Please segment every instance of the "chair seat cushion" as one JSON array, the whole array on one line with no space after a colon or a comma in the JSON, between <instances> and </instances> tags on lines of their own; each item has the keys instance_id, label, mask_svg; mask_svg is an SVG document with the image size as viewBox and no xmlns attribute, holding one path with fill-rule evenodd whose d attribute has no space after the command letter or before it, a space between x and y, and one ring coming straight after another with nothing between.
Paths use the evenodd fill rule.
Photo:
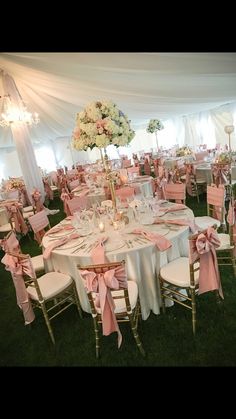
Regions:
<instances>
[{"instance_id":1,"label":"chair seat cushion","mask_svg":"<svg viewBox=\"0 0 236 419\"><path fill-rule=\"evenodd\" d=\"M44 270L45 268L44 266L43 255L39 255L37 256L31 257L31 261L33 265L33 267L36 273L37 272Z\"/></svg>"},{"instance_id":2,"label":"chair seat cushion","mask_svg":"<svg viewBox=\"0 0 236 419\"><path fill-rule=\"evenodd\" d=\"M28 207L23 207L23 212L28 212L33 211L33 206L26 206Z\"/></svg>"},{"instance_id":3,"label":"chair seat cushion","mask_svg":"<svg viewBox=\"0 0 236 419\"><path fill-rule=\"evenodd\" d=\"M127 281L128 285L128 291L131 308L133 310L135 307L137 302L138 294L138 288L136 282L132 281L133 280L129 280ZM126 312L126 307L124 298L122 297L123 298L114 299L115 307L115 313L117 314L121 313ZM112 291L112 296L122 296L124 292L120 291ZM99 307L97 310L100 315L101 311ZM94 292L93 295L94 300L96 295Z\"/></svg>"},{"instance_id":4,"label":"chair seat cushion","mask_svg":"<svg viewBox=\"0 0 236 419\"><path fill-rule=\"evenodd\" d=\"M195 223L198 229L201 230L207 229L209 227L214 225L215 224L216 224L218 229L222 223L218 220L209 216L201 216L199 217L195 217Z\"/></svg>"},{"instance_id":5,"label":"chair seat cushion","mask_svg":"<svg viewBox=\"0 0 236 419\"><path fill-rule=\"evenodd\" d=\"M57 191L58 189L58 187L54 185L51 185L50 187L52 191Z\"/></svg>"},{"instance_id":6,"label":"chair seat cushion","mask_svg":"<svg viewBox=\"0 0 236 419\"><path fill-rule=\"evenodd\" d=\"M0 227L0 232L8 232L12 230L11 224L10 223L6 223L8 224L5 224L1 226Z\"/></svg>"},{"instance_id":7,"label":"chair seat cushion","mask_svg":"<svg viewBox=\"0 0 236 419\"><path fill-rule=\"evenodd\" d=\"M219 232L218 237L220 241L220 247L215 250L217 251L231 249L235 248L233 247L235 246L230 245L230 235L228 234L220 233Z\"/></svg>"},{"instance_id":8,"label":"chair seat cushion","mask_svg":"<svg viewBox=\"0 0 236 419\"><path fill-rule=\"evenodd\" d=\"M28 211L30 212L23 212L23 218L26 219L27 219L32 216L35 215L33 211Z\"/></svg>"},{"instance_id":9,"label":"chair seat cushion","mask_svg":"<svg viewBox=\"0 0 236 419\"><path fill-rule=\"evenodd\" d=\"M181 287L185 288L190 286L190 275L189 258L185 257L181 257L174 260L163 266L160 270L160 274L163 280L175 285ZM198 284L199 275L199 271L195 272L195 284Z\"/></svg>"},{"instance_id":10,"label":"chair seat cushion","mask_svg":"<svg viewBox=\"0 0 236 419\"><path fill-rule=\"evenodd\" d=\"M45 300L47 300L51 299L55 297L69 286L73 282L72 278L68 275L62 273L56 272L49 272L39 278L38 279L39 288L40 288L42 295ZM36 290L34 287L29 286L28 288L27 286L27 291L31 298L35 300L38 300L38 298Z\"/></svg>"}]
</instances>

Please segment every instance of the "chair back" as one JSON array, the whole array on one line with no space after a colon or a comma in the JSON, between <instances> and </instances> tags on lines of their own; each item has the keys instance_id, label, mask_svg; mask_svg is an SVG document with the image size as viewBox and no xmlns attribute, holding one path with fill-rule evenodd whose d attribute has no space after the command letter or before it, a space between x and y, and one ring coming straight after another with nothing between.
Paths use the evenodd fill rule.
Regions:
<instances>
[{"instance_id":1,"label":"chair back","mask_svg":"<svg viewBox=\"0 0 236 419\"><path fill-rule=\"evenodd\" d=\"M127 187L129 186L118 189L115 191L116 195L116 196L120 197L121 201L124 202L128 199L126 198L133 196L134 198L134 193L135 191L133 187Z\"/></svg>"},{"instance_id":2,"label":"chair back","mask_svg":"<svg viewBox=\"0 0 236 419\"><path fill-rule=\"evenodd\" d=\"M207 185L207 211L208 215L219 220L221 224L225 224L225 189L223 185L219 186L219 187Z\"/></svg>"},{"instance_id":3,"label":"chair back","mask_svg":"<svg viewBox=\"0 0 236 419\"><path fill-rule=\"evenodd\" d=\"M175 202L179 202L183 201L184 205L185 204L186 194L186 187L184 183L167 184L167 183L163 185L163 189L164 199L171 200L175 200Z\"/></svg>"},{"instance_id":4,"label":"chair back","mask_svg":"<svg viewBox=\"0 0 236 419\"><path fill-rule=\"evenodd\" d=\"M85 196L81 196L83 197L75 197L68 201L67 202L68 207L71 215L73 215L74 212L79 211L80 211L87 208L87 197Z\"/></svg>"},{"instance_id":5,"label":"chair back","mask_svg":"<svg viewBox=\"0 0 236 419\"><path fill-rule=\"evenodd\" d=\"M46 210L43 210L39 212L28 218L29 224L30 222L31 227L35 234L35 238L38 242L40 244L45 233L45 228L51 228L49 220L45 211Z\"/></svg>"}]
</instances>

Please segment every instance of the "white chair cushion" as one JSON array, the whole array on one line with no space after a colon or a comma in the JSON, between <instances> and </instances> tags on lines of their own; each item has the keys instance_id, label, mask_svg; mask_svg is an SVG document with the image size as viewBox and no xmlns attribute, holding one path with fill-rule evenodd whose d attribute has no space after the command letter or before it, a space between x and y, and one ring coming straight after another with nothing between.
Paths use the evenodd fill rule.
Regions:
<instances>
[{"instance_id":1,"label":"white chair cushion","mask_svg":"<svg viewBox=\"0 0 236 419\"><path fill-rule=\"evenodd\" d=\"M62 273L56 272L49 272L39 278L38 277L38 282L43 298L46 300L56 297L56 295L63 291L65 289L73 282L72 278L68 275ZM27 291L31 298L35 300L38 300L38 298L36 290L34 287L29 286L28 288L27 286Z\"/></svg>"},{"instance_id":2,"label":"white chair cushion","mask_svg":"<svg viewBox=\"0 0 236 419\"><path fill-rule=\"evenodd\" d=\"M12 230L12 228L10 224L11 223L6 223L8 224L5 224L1 226L0 227L0 232L7 232Z\"/></svg>"},{"instance_id":3,"label":"white chair cushion","mask_svg":"<svg viewBox=\"0 0 236 419\"><path fill-rule=\"evenodd\" d=\"M23 212L23 217L24 219L28 219L30 217L34 215L34 212L32 211L30 212Z\"/></svg>"},{"instance_id":4,"label":"white chair cushion","mask_svg":"<svg viewBox=\"0 0 236 419\"><path fill-rule=\"evenodd\" d=\"M199 217L195 217L195 223L198 229L201 230L207 229L209 227L214 225L215 224L216 224L218 229L222 223L218 220L209 216L201 216Z\"/></svg>"},{"instance_id":5,"label":"white chair cushion","mask_svg":"<svg viewBox=\"0 0 236 419\"><path fill-rule=\"evenodd\" d=\"M44 266L43 255L39 255L37 256L31 257L31 261L33 265L33 267L35 271L36 272L44 270L45 268Z\"/></svg>"},{"instance_id":6,"label":"white chair cushion","mask_svg":"<svg viewBox=\"0 0 236 419\"><path fill-rule=\"evenodd\" d=\"M54 191L58 190L58 187L54 185L51 185L50 187L52 191Z\"/></svg>"},{"instance_id":7,"label":"white chair cushion","mask_svg":"<svg viewBox=\"0 0 236 419\"><path fill-rule=\"evenodd\" d=\"M219 250L233 249L235 247L231 245L230 244L230 238L229 234L220 233L219 235L218 233L218 237L220 241L220 247L216 249L216 251Z\"/></svg>"},{"instance_id":8,"label":"white chair cushion","mask_svg":"<svg viewBox=\"0 0 236 419\"><path fill-rule=\"evenodd\" d=\"M133 280L129 280L127 281L128 285L128 291L131 308L133 310L135 307L137 302L138 294L138 288L136 282L132 281ZM115 313L117 314L121 313L126 312L126 307L124 298L123 297L119 299L114 299L115 307ZM112 297L122 295L122 291L112 291ZM101 311L99 307L97 310L100 315ZM94 292L93 295L94 300L96 295Z\"/></svg>"},{"instance_id":9,"label":"white chair cushion","mask_svg":"<svg viewBox=\"0 0 236 419\"><path fill-rule=\"evenodd\" d=\"M181 257L174 260L163 266L160 270L160 274L164 281L166 281L174 285L181 287L189 287L190 285L190 277L189 258L185 257ZM198 284L199 276L199 271L195 272L195 284Z\"/></svg>"},{"instance_id":10,"label":"white chair cushion","mask_svg":"<svg viewBox=\"0 0 236 419\"><path fill-rule=\"evenodd\" d=\"M28 212L33 211L33 207L31 206L26 206L28 207L23 207L23 212Z\"/></svg>"}]
</instances>

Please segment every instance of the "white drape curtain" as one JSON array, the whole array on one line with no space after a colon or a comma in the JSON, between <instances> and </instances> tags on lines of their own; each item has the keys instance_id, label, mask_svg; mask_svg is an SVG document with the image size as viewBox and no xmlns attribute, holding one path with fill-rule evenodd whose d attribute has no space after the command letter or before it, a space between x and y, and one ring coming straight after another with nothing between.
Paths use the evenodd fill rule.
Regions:
<instances>
[{"instance_id":1,"label":"white drape curtain","mask_svg":"<svg viewBox=\"0 0 236 419\"><path fill-rule=\"evenodd\" d=\"M29 130L26 124L20 122L18 123L12 123L11 128L12 134L15 144L22 173L28 194L31 200L31 194L36 187L41 193L43 201L45 195L44 188L41 175L36 160L33 146L30 137ZM3 72L3 86L5 94L10 96L12 106L22 111L23 107L22 101L14 81L10 75ZM12 175L14 176L14 172Z\"/></svg>"}]
</instances>

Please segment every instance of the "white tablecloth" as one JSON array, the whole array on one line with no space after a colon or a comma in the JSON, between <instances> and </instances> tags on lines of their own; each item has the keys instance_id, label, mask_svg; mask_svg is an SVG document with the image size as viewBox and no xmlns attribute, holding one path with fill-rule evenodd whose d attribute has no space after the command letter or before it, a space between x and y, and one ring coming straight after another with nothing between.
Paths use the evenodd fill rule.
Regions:
<instances>
[{"instance_id":1,"label":"white tablecloth","mask_svg":"<svg viewBox=\"0 0 236 419\"><path fill-rule=\"evenodd\" d=\"M142 316L143 320L147 319L151 311L156 314L160 314L160 297L158 277L160 267L172 260L181 256L188 256L188 246L189 226L180 226L177 231L170 230L165 237L171 241L172 247L166 251L160 252L152 242L148 242L142 245L136 241L132 243L133 248L129 248L126 243L123 248L105 253L108 261L120 261L125 259L128 279L135 281L138 285ZM75 280L82 308L85 312L90 312L90 308L85 290L77 268L77 264L92 264L91 254L82 249L77 253L72 253L74 249L61 250L56 249L52 252L50 257L46 262L46 271L54 270L70 274ZM127 233L138 227L153 232L158 231L160 235L160 226L156 225L150 225L146 226L138 225L133 222L133 224L128 224L126 229L121 233L115 232L112 226L102 234L94 230L92 234L84 238L88 243L94 243L97 238L105 235L109 237L109 242L113 242L115 237L120 234L125 238L133 238L134 236ZM182 219L194 219L193 213L189 208L180 215L166 214L162 219ZM53 242L47 236L43 238L43 249Z\"/></svg>"}]
</instances>

